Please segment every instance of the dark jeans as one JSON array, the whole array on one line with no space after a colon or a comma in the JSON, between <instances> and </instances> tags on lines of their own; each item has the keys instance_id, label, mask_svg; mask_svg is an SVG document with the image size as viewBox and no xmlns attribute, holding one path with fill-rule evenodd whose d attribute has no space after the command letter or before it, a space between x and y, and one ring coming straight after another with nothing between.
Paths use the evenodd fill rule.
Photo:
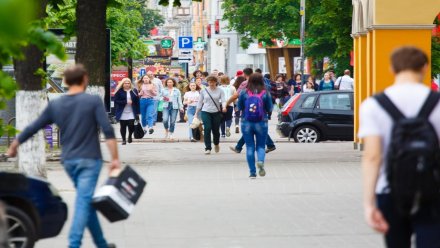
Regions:
<instances>
[{"instance_id":1,"label":"dark jeans","mask_svg":"<svg viewBox=\"0 0 440 248\"><path fill-rule=\"evenodd\" d=\"M131 138L134 131L134 119L130 119L132 120L120 120L120 131L122 138L123 141L127 140L126 139L126 132L128 126L129 135L127 136Z\"/></svg>"},{"instance_id":2,"label":"dark jeans","mask_svg":"<svg viewBox=\"0 0 440 248\"><path fill-rule=\"evenodd\" d=\"M245 140L243 136L242 136L238 142L235 148L236 148L236 150L240 151L242 150L244 145L245 145ZM266 143L267 148L271 148L275 147L275 145L269 134L267 134Z\"/></svg>"},{"instance_id":3,"label":"dark jeans","mask_svg":"<svg viewBox=\"0 0 440 248\"><path fill-rule=\"evenodd\" d=\"M235 125L238 126L240 122L241 115L241 111L237 110L239 111L235 111Z\"/></svg>"},{"instance_id":4,"label":"dark jeans","mask_svg":"<svg viewBox=\"0 0 440 248\"><path fill-rule=\"evenodd\" d=\"M232 116L234 109L234 107L230 106L227 107L227 112L223 114L223 117L221 121L221 134L224 135L225 135L225 133L226 127L230 128L232 123Z\"/></svg>"},{"instance_id":5,"label":"dark jeans","mask_svg":"<svg viewBox=\"0 0 440 248\"><path fill-rule=\"evenodd\" d=\"M389 231L385 236L385 241L388 248L411 248L411 237L414 233L417 248L440 248L440 218L439 214L440 210L440 201L432 206L423 206L415 216L404 216L398 213L390 194L379 194L377 197L377 204L384 217L387 221L390 227ZM433 211L435 209L438 211Z\"/></svg>"},{"instance_id":6,"label":"dark jeans","mask_svg":"<svg viewBox=\"0 0 440 248\"><path fill-rule=\"evenodd\" d=\"M218 145L220 140L220 130L221 114L220 112L212 113L202 111L201 117L203 122L204 128L204 134L205 150L212 150L211 141L211 133L212 131L214 145Z\"/></svg>"}]
</instances>

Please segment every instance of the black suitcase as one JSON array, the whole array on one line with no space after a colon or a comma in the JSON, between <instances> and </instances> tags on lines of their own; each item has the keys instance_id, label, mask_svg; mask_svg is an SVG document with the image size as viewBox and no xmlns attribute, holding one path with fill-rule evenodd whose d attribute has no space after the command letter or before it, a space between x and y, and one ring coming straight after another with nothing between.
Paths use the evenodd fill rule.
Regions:
<instances>
[{"instance_id":1,"label":"black suitcase","mask_svg":"<svg viewBox=\"0 0 440 248\"><path fill-rule=\"evenodd\" d=\"M108 179L106 183L97 190L92 200L92 206L104 215L110 222L114 222L127 219L133 210L135 205L143 192L143 190L146 185L146 181L129 166L126 166L122 171L118 177Z\"/></svg>"}]
</instances>

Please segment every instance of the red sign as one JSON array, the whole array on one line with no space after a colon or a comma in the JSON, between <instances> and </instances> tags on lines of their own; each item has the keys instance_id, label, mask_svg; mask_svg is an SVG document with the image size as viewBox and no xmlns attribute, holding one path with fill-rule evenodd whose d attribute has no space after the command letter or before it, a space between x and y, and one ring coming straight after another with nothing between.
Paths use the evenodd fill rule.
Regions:
<instances>
[{"instance_id":1,"label":"red sign","mask_svg":"<svg viewBox=\"0 0 440 248\"><path fill-rule=\"evenodd\" d=\"M215 34L219 34L220 32L220 20L218 19L216 20L215 21Z\"/></svg>"},{"instance_id":2,"label":"red sign","mask_svg":"<svg viewBox=\"0 0 440 248\"><path fill-rule=\"evenodd\" d=\"M115 90L117 86L121 80L128 77L128 71L124 70L114 70L116 71L112 71L111 76L111 83L110 85L111 97L113 97L115 93Z\"/></svg>"},{"instance_id":3,"label":"red sign","mask_svg":"<svg viewBox=\"0 0 440 248\"><path fill-rule=\"evenodd\" d=\"M210 39L211 37L211 24L208 24L207 27L207 38Z\"/></svg>"}]
</instances>

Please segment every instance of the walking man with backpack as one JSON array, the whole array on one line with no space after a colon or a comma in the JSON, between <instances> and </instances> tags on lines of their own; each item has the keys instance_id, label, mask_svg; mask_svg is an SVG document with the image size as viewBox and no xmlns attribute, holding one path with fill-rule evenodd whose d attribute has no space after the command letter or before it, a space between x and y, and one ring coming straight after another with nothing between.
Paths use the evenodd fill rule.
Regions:
<instances>
[{"instance_id":1,"label":"walking man with backpack","mask_svg":"<svg viewBox=\"0 0 440 248\"><path fill-rule=\"evenodd\" d=\"M395 75L395 83L380 94L366 100L360 108L360 124L359 137L363 139L365 148L362 162L364 183L364 210L367 223L375 230L385 235L386 246L390 248L411 248L412 235L415 235L416 248L440 248L440 149L439 145L440 133L440 96L421 83L428 70L429 63L427 55L416 47L403 47L394 51L391 57L392 70Z\"/></svg>"}]
</instances>

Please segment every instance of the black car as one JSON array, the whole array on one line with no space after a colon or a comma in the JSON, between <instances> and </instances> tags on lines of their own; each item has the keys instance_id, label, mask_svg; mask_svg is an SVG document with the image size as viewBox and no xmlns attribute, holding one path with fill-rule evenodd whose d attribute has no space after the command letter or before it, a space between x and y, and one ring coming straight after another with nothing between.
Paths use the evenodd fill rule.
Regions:
<instances>
[{"instance_id":1,"label":"black car","mask_svg":"<svg viewBox=\"0 0 440 248\"><path fill-rule=\"evenodd\" d=\"M5 207L6 216L6 220L8 228L7 232L9 247L20 248L24 248L33 247L35 242L41 239L57 236L60 232L67 218L67 206L59 195L57 190L48 182L42 179L26 176L16 173L12 173L0 172L0 200Z\"/></svg>"},{"instance_id":2,"label":"black car","mask_svg":"<svg viewBox=\"0 0 440 248\"><path fill-rule=\"evenodd\" d=\"M353 127L353 91L319 91L317 92L295 94L282 108L280 122L277 127L278 133L283 137L293 138L295 142L304 143L314 143L326 140L333 140L352 141L354 132Z\"/></svg>"}]
</instances>

